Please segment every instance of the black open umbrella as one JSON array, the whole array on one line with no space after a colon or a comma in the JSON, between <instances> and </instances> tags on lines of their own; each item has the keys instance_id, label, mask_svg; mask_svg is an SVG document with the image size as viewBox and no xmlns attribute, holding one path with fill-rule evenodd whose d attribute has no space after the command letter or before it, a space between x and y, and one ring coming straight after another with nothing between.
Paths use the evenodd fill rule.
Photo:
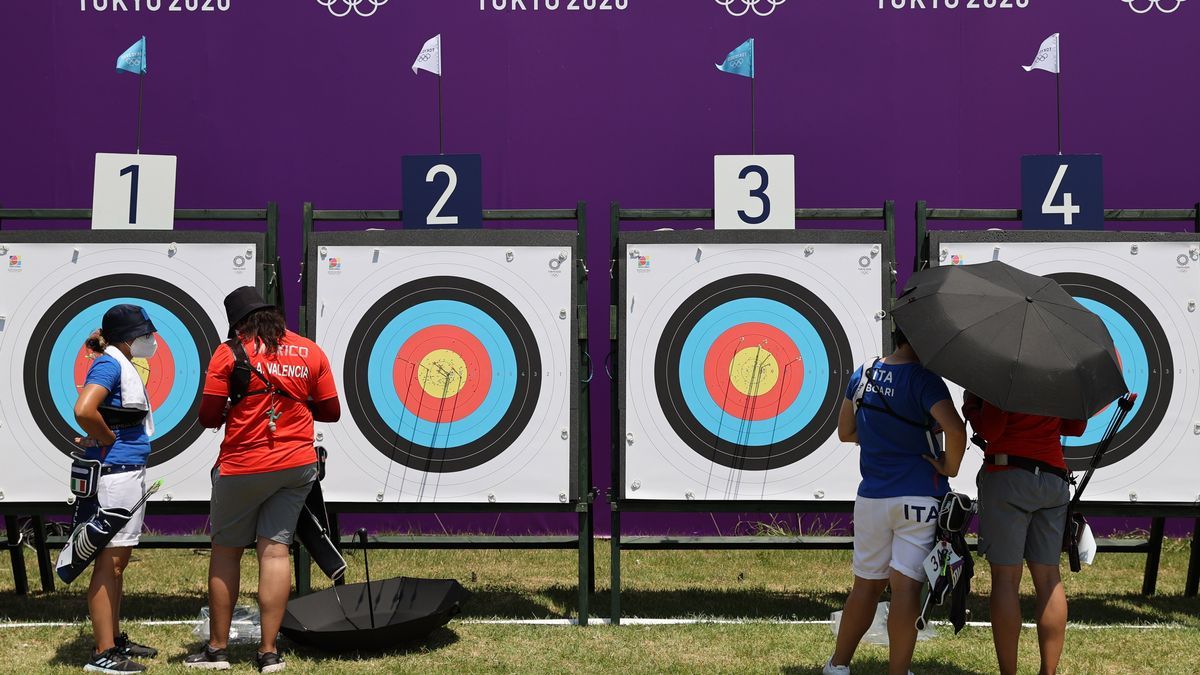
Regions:
<instances>
[{"instance_id":1,"label":"black open umbrella","mask_svg":"<svg viewBox=\"0 0 1200 675\"><path fill-rule=\"evenodd\" d=\"M1053 280L1024 272L1000 261L971 265L935 267L913 274L892 315L925 366L1006 411L1086 420L1128 391L1111 336L1100 317L1081 305Z\"/></svg>"},{"instance_id":2,"label":"black open umbrella","mask_svg":"<svg viewBox=\"0 0 1200 675\"><path fill-rule=\"evenodd\" d=\"M422 638L447 623L461 611L461 606L471 594L455 580L441 579L396 578L371 582L365 547L365 530L360 530L367 575L367 582L333 587L319 592L289 600L280 631L293 641L331 652L384 650Z\"/></svg>"}]
</instances>

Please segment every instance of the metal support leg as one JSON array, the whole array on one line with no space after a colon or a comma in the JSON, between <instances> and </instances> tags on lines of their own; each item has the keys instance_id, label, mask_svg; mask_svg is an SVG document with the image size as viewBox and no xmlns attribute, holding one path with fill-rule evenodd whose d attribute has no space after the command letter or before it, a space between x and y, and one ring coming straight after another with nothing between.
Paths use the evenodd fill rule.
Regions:
<instances>
[{"instance_id":1,"label":"metal support leg","mask_svg":"<svg viewBox=\"0 0 1200 675\"><path fill-rule=\"evenodd\" d=\"M1189 562L1185 587L1185 597L1196 597L1200 588L1200 518L1196 518L1195 522L1192 537Z\"/></svg>"},{"instance_id":2,"label":"metal support leg","mask_svg":"<svg viewBox=\"0 0 1200 675\"><path fill-rule=\"evenodd\" d=\"M46 541L45 524L43 516L32 516L31 521L34 532L34 544L38 562L39 573L43 592L48 593L54 592L55 588L54 576L55 578L54 566L50 556L49 548Z\"/></svg>"},{"instance_id":3,"label":"metal support leg","mask_svg":"<svg viewBox=\"0 0 1200 675\"><path fill-rule=\"evenodd\" d=\"M327 512L330 536L337 550L342 551L341 540L341 532L337 512ZM335 586L345 585L346 581L344 574L333 582Z\"/></svg>"},{"instance_id":4,"label":"metal support leg","mask_svg":"<svg viewBox=\"0 0 1200 675\"><path fill-rule=\"evenodd\" d=\"M621 588L620 556L621 558L620 543L621 532L620 525L620 513L615 502L612 506L611 517L611 541L610 554L611 576L610 594L611 600L610 621L611 625L619 625L621 616L620 594Z\"/></svg>"},{"instance_id":5,"label":"metal support leg","mask_svg":"<svg viewBox=\"0 0 1200 675\"><path fill-rule=\"evenodd\" d=\"M1142 595L1149 596L1155 593L1164 535L1165 517L1156 517L1152 519L1149 541L1149 551L1147 556L1142 589Z\"/></svg>"},{"instance_id":6,"label":"metal support leg","mask_svg":"<svg viewBox=\"0 0 1200 675\"><path fill-rule=\"evenodd\" d=\"M302 596L311 593L311 557L308 551L301 545L296 544L294 558L297 595Z\"/></svg>"},{"instance_id":7,"label":"metal support leg","mask_svg":"<svg viewBox=\"0 0 1200 675\"><path fill-rule=\"evenodd\" d=\"M589 594L593 594L596 592L595 579L595 524L594 501L589 504L589 512L587 522L587 531L586 535L587 539L588 553L589 560L587 585Z\"/></svg>"},{"instance_id":8,"label":"metal support leg","mask_svg":"<svg viewBox=\"0 0 1200 675\"><path fill-rule=\"evenodd\" d=\"M7 543L10 553L16 595L28 595L28 581L24 558L23 545L16 515L7 515L4 517L7 533Z\"/></svg>"},{"instance_id":9,"label":"metal support leg","mask_svg":"<svg viewBox=\"0 0 1200 675\"><path fill-rule=\"evenodd\" d=\"M592 565L591 561L588 531L590 530L590 510L584 502L585 509L578 514L579 518L578 529L579 534L578 557L578 625L583 626L588 625L589 615L589 596L588 579Z\"/></svg>"}]
</instances>

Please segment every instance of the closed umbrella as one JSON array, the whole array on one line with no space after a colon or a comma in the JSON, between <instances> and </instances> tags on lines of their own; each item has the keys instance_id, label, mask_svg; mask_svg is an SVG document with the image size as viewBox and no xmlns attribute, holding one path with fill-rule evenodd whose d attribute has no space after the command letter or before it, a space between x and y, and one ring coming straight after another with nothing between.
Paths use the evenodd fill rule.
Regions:
<instances>
[{"instance_id":1,"label":"closed umbrella","mask_svg":"<svg viewBox=\"0 0 1200 675\"><path fill-rule=\"evenodd\" d=\"M1086 420L1128 391L1112 339L1101 318L1081 305L1053 280L1025 272L1002 262L996 261L975 265L935 267L913 274L892 315L926 368L965 388L1005 411Z\"/></svg>"}]
</instances>

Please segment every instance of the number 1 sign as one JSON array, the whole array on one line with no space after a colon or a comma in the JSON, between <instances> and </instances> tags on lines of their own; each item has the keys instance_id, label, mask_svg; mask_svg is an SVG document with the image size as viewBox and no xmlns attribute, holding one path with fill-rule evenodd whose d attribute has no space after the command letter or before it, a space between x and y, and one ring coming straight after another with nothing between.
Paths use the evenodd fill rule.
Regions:
<instances>
[{"instance_id":1,"label":"number 1 sign","mask_svg":"<svg viewBox=\"0 0 1200 675\"><path fill-rule=\"evenodd\" d=\"M92 229L173 229L177 156L100 153L96 155L92 212Z\"/></svg>"},{"instance_id":2,"label":"number 1 sign","mask_svg":"<svg viewBox=\"0 0 1200 675\"><path fill-rule=\"evenodd\" d=\"M742 156L714 156L714 192L715 202L714 221L716 229L795 229L795 161L793 155L746 155Z\"/></svg>"},{"instance_id":3,"label":"number 1 sign","mask_svg":"<svg viewBox=\"0 0 1200 675\"><path fill-rule=\"evenodd\" d=\"M1104 230L1104 220L1102 156L1098 155L1036 155L1021 157L1022 217L1024 229L1059 230L1067 229L1084 230Z\"/></svg>"}]
</instances>

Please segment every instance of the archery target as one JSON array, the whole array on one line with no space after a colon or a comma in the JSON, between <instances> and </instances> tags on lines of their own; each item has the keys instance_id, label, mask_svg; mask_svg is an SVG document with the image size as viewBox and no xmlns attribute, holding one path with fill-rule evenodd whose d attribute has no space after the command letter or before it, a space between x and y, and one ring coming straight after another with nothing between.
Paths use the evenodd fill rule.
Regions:
<instances>
[{"instance_id":1,"label":"archery target","mask_svg":"<svg viewBox=\"0 0 1200 675\"><path fill-rule=\"evenodd\" d=\"M860 480L856 447L836 439L837 417L850 375L867 357L880 354L883 275L882 239L857 243L802 242L793 237L785 243L721 243L630 240L622 243L624 272L623 411L625 441L623 487L625 499L698 500L852 500ZM660 233L696 237L701 233Z\"/></svg>"},{"instance_id":2,"label":"archery target","mask_svg":"<svg viewBox=\"0 0 1200 675\"><path fill-rule=\"evenodd\" d=\"M196 417L209 358L221 340L218 326L225 327L223 297L234 288L257 283L253 259L262 236L240 243L132 243L125 237L90 234L70 243L70 234L37 233L38 241L26 241L32 233L10 233L0 238L8 240L5 291L0 301L0 361L8 374L0 391L0 449L8 468L0 482L6 501L45 502L66 501L70 458L76 436L84 436L72 413L94 355L82 345L110 307L124 303L142 305L156 325L158 348L152 359L133 359L149 395L155 426L148 463L150 479L164 479L164 493L174 500L207 501L211 488L208 471L219 449L220 436L201 428ZM173 237L196 239L179 232ZM45 243L51 236L59 243Z\"/></svg>"},{"instance_id":3,"label":"archery target","mask_svg":"<svg viewBox=\"0 0 1200 675\"><path fill-rule=\"evenodd\" d=\"M341 422L318 427L331 457L324 489L331 501L532 503L561 502L572 496L573 289L571 233L539 233L554 236L555 246L358 245L332 243L348 236L331 233L316 263L315 325L317 338L328 353L347 406ZM401 241L436 242L424 233L389 233Z\"/></svg>"},{"instance_id":4,"label":"archery target","mask_svg":"<svg viewBox=\"0 0 1200 675\"><path fill-rule=\"evenodd\" d=\"M1195 335L1200 327L1195 304L1200 298L1200 265L1196 240L1153 241L1128 238L1117 241L1011 241L1012 232L1002 241L954 241L947 233L939 245L940 264L966 264L998 259L1027 271L1053 278L1083 305L1101 317L1113 338L1128 387L1139 396L1102 460L1083 498L1090 502L1195 502L1200 492L1193 479L1198 461L1188 445L1196 443L1196 423L1200 421L1200 397L1195 377L1200 366L1200 343ZM1083 436L1062 438L1069 467L1074 471L1085 470L1116 408L1112 405L1091 418ZM979 450L971 449L959 475L972 477L983 459ZM973 493L973 481L959 478L955 487ZM951 387L956 397L962 395L958 387Z\"/></svg>"}]
</instances>

